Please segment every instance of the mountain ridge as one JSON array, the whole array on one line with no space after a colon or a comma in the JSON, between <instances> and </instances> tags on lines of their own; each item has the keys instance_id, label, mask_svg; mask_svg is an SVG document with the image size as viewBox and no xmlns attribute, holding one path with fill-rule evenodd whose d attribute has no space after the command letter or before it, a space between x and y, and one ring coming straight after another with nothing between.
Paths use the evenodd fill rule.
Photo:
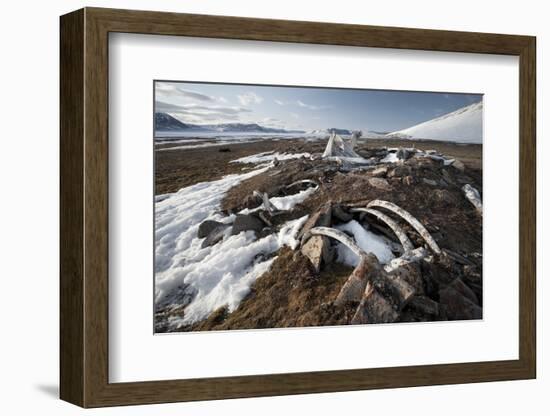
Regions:
<instances>
[{"instance_id":1,"label":"mountain ridge","mask_svg":"<svg viewBox=\"0 0 550 416\"><path fill-rule=\"evenodd\" d=\"M404 129L387 134L387 137L393 137L409 139L425 139L451 141L467 143L482 143L482 128L483 102L479 101L446 114Z\"/></svg>"}]
</instances>

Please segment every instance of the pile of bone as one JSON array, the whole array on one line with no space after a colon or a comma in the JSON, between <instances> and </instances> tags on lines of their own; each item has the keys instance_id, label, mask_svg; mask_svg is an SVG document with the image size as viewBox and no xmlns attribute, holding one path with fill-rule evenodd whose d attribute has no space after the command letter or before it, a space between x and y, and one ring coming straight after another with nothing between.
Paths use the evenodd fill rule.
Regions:
<instances>
[{"instance_id":1,"label":"pile of bone","mask_svg":"<svg viewBox=\"0 0 550 416\"><path fill-rule=\"evenodd\" d=\"M433 263L438 262L444 267L455 259L450 259L446 251L442 251L423 224L409 213L391 202L380 200L373 200L364 207L346 207L336 204L329 203L308 219L300 233L301 245L300 250L317 271L331 259L331 248L330 239L334 239L346 246L359 257L360 261L344 284L334 302L335 306L354 307L355 311L350 323L354 324L387 323L399 321L401 313L407 305L427 320L448 319L481 319L481 308L475 294L460 278L456 278L440 292L439 302L430 298L424 291L424 283L420 266L421 262ZM377 226L382 224L394 233L401 246L401 256L382 266L374 254L366 252L356 244L353 238L331 226L333 221L349 221L353 215L360 215ZM424 245L419 247L414 246L400 222L404 223L422 238ZM444 303L442 312L440 302ZM442 313L446 314L442 319Z\"/></svg>"}]
</instances>

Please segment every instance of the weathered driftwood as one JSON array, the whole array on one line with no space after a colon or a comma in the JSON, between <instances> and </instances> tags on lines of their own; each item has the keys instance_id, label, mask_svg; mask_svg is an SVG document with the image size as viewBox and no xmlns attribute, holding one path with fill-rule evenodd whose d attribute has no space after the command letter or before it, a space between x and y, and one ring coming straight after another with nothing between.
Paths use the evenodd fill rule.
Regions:
<instances>
[{"instance_id":1,"label":"weathered driftwood","mask_svg":"<svg viewBox=\"0 0 550 416\"><path fill-rule=\"evenodd\" d=\"M266 193L260 193L259 191L255 190L254 189L253 194L253 195L261 199L263 203L264 208L270 213L274 213L277 212L277 208L270 202L269 197Z\"/></svg>"},{"instance_id":2,"label":"weathered driftwood","mask_svg":"<svg viewBox=\"0 0 550 416\"><path fill-rule=\"evenodd\" d=\"M384 266L384 270L389 273L407 264L417 262L424 259L428 259L428 251L424 247L420 247L405 253L401 256L392 260Z\"/></svg>"},{"instance_id":3,"label":"weathered driftwood","mask_svg":"<svg viewBox=\"0 0 550 416\"><path fill-rule=\"evenodd\" d=\"M406 253L414 249L414 247L412 243L408 237L405 232L395 221L385 214L377 210L369 208L354 208L349 211L354 212L363 212L374 216L387 225L395 234L398 238L400 242L403 247L405 253Z\"/></svg>"},{"instance_id":4,"label":"weathered driftwood","mask_svg":"<svg viewBox=\"0 0 550 416\"><path fill-rule=\"evenodd\" d=\"M480 195L477 189L473 187L469 184L467 184L462 187L462 189L466 197L470 202L476 209L479 214L482 215L482 203Z\"/></svg>"},{"instance_id":5,"label":"weathered driftwood","mask_svg":"<svg viewBox=\"0 0 550 416\"><path fill-rule=\"evenodd\" d=\"M401 217L411 225L423 238L434 253L439 254L442 252L438 245L430 234L422 224L413 216L409 212L390 202L382 200L375 200L370 202L367 206L367 208L376 207L381 207L393 212Z\"/></svg>"}]
</instances>

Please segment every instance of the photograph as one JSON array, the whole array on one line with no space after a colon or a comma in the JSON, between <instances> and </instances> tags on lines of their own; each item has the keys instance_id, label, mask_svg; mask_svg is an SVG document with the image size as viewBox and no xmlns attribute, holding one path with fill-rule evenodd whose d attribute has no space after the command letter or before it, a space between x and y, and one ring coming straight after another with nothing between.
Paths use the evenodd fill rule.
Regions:
<instances>
[{"instance_id":1,"label":"photograph","mask_svg":"<svg viewBox=\"0 0 550 416\"><path fill-rule=\"evenodd\" d=\"M155 80L154 85L154 163L155 185L154 208L154 333L424 322L482 319L483 301L482 266L482 178L483 94L216 83Z\"/></svg>"}]
</instances>

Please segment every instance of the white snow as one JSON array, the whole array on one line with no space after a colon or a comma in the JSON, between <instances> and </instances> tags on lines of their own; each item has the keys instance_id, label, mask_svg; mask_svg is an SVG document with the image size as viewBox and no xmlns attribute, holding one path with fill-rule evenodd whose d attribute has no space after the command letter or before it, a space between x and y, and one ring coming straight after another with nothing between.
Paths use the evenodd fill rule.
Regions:
<instances>
[{"instance_id":1,"label":"white snow","mask_svg":"<svg viewBox=\"0 0 550 416\"><path fill-rule=\"evenodd\" d=\"M269 199L272 204L279 210L293 210L294 206L304 201L313 193L317 190L317 187L311 187L295 194L282 197L273 197Z\"/></svg>"},{"instance_id":2,"label":"white snow","mask_svg":"<svg viewBox=\"0 0 550 416\"><path fill-rule=\"evenodd\" d=\"M367 230L360 224L357 221L353 220L347 223L336 226L336 228L352 235L355 241L365 252L374 254L382 264L388 263L390 261L395 257L391 250L391 246L387 239L371 232ZM338 257L338 261L353 267L357 266L359 261L359 257L343 244L338 243L337 249Z\"/></svg>"},{"instance_id":3,"label":"white snow","mask_svg":"<svg viewBox=\"0 0 550 416\"><path fill-rule=\"evenodd\" d=\"M483 105L480 101L450 113L405 129L388 134L388 138L394 136L415 139L428 139L460 142L465 143L482 143L482 121Z\"/></svg>"},{"instance_id":4,"label":"white snow","mask_svg":"<svg viewBox=\"0 0 550 416\"><path fill-rule=\"evenodd\" d=\"M293 249L299 244L295 237L306 220L307 216L286 223L277 234L272 234L257 241L253 231L246 231L230 237L229 227L223 241L214 246L201 249L200 244L203 240L196 238L183 254L185 261L181 266L171 268L161 279L157 279L156 290L156 301L161 302L164 295L168 295L182 284L191 285L185 292L193 295L192 301L185 309L185 314L183 318L175 318L170 321L170 326L175 327L191 324L204 319L221 307L226 306L229 312L234 311L249 292L251 286L261 275L267 271L276 257L269 257L285 244Z\"/></svg>"},{"instance_id":5,"label":"white snow","mask_svg":"<svg viewBox=\"0 0 550 416\"><path fill-rule=\"evenodd\" d=\"M267 170L267 167L241 174L229 175L217 181L199 183L182 189L175 193L168 195L160 195L156 197L155 210L155 270L157 275L176 265L185 257L185 250L189 248L192 241L196 236L200 223L207 219L222 220L223 216L217 213L225 193L232 187L243 181Z\"/></svg>"},{"instance_id":6,"label":"white snow","mask_svg":"<svg viewBox=\"0 0 550 416\"><path fill-rule=\"evenodd\" d=\"M382 163L395 163L399 161L398 157L396 152L390 152L384 158L379 161Z\"/></svg>"},{"instance_id":7,"label":"white snow","mask_svg":"<svg viewBox=\"0 0 550 416\"><path fill-rule=\"evenodd\" d=\"M230 226L226 229L223 240L214 246L201 248L203 240L197 237L198 226L205 220L210 219L230 224L236 216L223 216L219 211L221 202L226 192L232 187L249 178L266 171L268 167L237 175L229 175L217 181L200 183L180 190L176 193L156 196L155 202L155 305L161 306L186 304L185 297L192 300L185 309L183 318L171 318L170 327L175 328L205 319L210 313L223 306L227 306L229 311L233 311L250 291L250 287L258 277L268 270L274 259L273 254L286 244L293 249L299 244L295 237L306 220L307 216L286 223L278 232L257 240L253 232L248 231L235 235L230 235ZM306 199L316 188L310 188L293 195L280 198L272 198L272 202L280 209L290 209L296 204Z\"/></svg>"},{"instance_id":8,"label":"white snow","mask_svg":"<svg viewBox=\"0 0 550 416\"><path fill-rule=\"evenodd\" d=\"M155 149L157 151L166 151L181 150L185 150L199 148L203 148L217 146L224 146L236 144L239 144L239 142L231 141L216 141L214 142L210 142L198 144L183 145L181 146L164 147ZM259 140L251 140L246 143L253 143Z\"/></svg>"},{"instance_id":9,"label":"white snow","mask_svg":"<svg viewBox=\"0 0 550 416\"><path fill-rule=\"evenodd\" d=\"M297 159L303 157L308 158L312 157L310 153L294 153L264 152L248 156L233 160L229 163L241 163L245 164L249 163L254 164L269 162L273 161L275 158L280 161L284 160Z\"/></svg>"}]
</instances>

